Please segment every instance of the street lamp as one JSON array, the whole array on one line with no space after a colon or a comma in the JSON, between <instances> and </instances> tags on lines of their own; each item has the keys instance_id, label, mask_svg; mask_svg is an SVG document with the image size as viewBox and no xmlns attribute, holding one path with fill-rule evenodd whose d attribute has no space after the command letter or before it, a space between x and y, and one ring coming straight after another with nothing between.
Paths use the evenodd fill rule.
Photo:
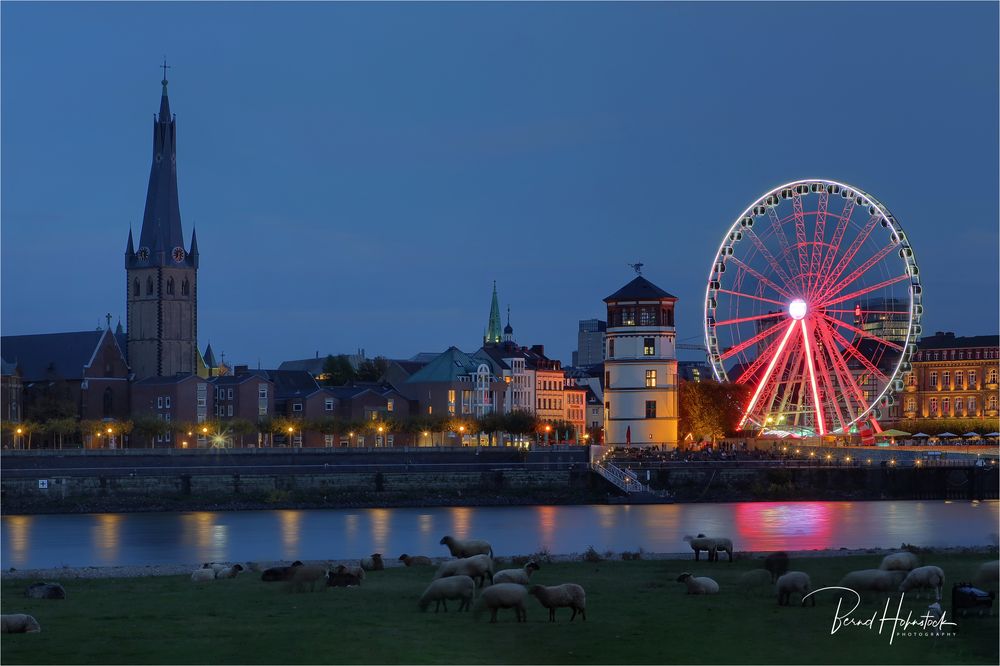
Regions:
<instances>
[{"instance_id":1,"label":"street lamp","mask_svg":"<svg viewBox=\"0 0 1000 666\"><path fill-rule=\"evenodd\" d=\"M293 445L292 440L293 427L289 426L287 429L288 435L288 444L290 448Z\"/></svg>"},{"instance_id":2,"label":"street lamp","mask_svg":"<svg viewBox=\"0 0 1000 666\"><path fill-rule=\"evenodd\" d=\"M23 440L22 436L23 434L23 430L20 426L16 429L17 439L20 440L20 443L23 447ZM18 448L18 442L15 442L15 448Z\"/></svg>"}]
</instances>

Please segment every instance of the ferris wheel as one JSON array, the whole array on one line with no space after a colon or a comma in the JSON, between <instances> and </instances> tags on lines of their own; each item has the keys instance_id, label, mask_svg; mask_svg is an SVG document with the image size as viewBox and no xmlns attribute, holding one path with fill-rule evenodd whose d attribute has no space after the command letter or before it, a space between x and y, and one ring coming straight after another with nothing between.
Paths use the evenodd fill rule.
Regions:
<instances>
[{"instance_id":1,"label":"ferris wheel","mask_svg":"<svg viewBox=\"0 0 1000 666\"><path fill-rule=\"evenodd\" d=\"M878 200L854 186L825 179L806 179L784 184L764 194L742 212L726 233L711 266L705 301L705 342L716 380L748 385L748 396L740 421L740 427L775 431L782 434L819 435L848 432L870 420L876 428L886 406L893 403L893 390L902 390L902 374L909 370L922 312L919 272L910 243L895 217Z\"/></svg>"}]
</instances>

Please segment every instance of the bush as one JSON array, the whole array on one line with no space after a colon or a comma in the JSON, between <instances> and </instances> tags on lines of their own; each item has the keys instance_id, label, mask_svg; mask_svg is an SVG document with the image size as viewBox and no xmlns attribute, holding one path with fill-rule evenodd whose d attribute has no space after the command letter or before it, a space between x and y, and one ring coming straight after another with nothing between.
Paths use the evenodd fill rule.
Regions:
<instances>
[{"instance_id":1,"label":"bush","mask_svg":"<svg viewBox=\"0 0 1000 666\"><path fill-rule=\"evenodd\" d=\"M601 562L604 558L597 552L595 548L591 544L587 549L582 556L581 560L588 562Z\"/></svg>"}]
</instances>

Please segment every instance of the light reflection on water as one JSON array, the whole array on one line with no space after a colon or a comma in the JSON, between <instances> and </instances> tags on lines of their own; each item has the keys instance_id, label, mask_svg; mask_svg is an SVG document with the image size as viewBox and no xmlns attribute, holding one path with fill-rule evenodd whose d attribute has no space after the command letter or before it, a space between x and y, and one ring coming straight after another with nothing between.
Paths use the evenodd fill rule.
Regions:
<instances>
[{"instance_id":1,"label":"light reflection on water","mask_svg":"<svg viewBox=\"0 0 1000 666\"><path fill-rule=\"evenodd\" d=\"M670 505L403 508L356 510L322 510L3 516L0 552L3 567L30 568L124 564L199 563L203 561L360 558L377 551L394 560L401 553L441 556L449 554L439 541L442 536L489 539L497 555L530 554L543 547L554 553L581 553L591 545L600 552L642 549L652 552L690 552L682 537L699 533L732 537L736 550L805 550L823 548L897 547L903 542L926 546L984 546L1000 518L1000 502L906 501L902 502L778 502Z\"/></svg>"}]
</instances>

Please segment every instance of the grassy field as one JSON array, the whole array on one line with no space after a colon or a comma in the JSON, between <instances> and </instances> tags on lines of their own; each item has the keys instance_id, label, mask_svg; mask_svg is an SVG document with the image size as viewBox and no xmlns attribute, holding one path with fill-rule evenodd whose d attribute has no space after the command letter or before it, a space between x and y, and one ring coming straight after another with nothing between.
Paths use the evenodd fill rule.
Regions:
<instances>
[{"instance_id":1,"label":"grassy field","mask_svg":"<svg viewBox=\"0 0 1000 666\"><path fill-rule=\"evenodd\" d=\"M741 559L734 564L668 560L545 563L534 579L543 585L577 581L587 589L588 621L568 623L570 611L562 609L555 624L547 622L547 611L530 597L526 624L515 624L512 611L501 611L498 624L489 625L487 613L477 621L470 613L419 613L415 602L432 575L432 569L393 569L370 574L362 588L328 589L313 593L289 593L279 584L263 584L256 574L196 586L184 576L114 579L64 580L68 596L66 601L30 600L22 596L28 581L4 580L0 602L3 613L24 612L35 615L44 630L40 634L4 635L0 644L0 659L5 664L65 663L114 664L161 664L440 663L577 664L718 663L903 664L998 663L998 616L959 618L957 636L939 638L897 636L892 644L875 630L848 627L830 635L837 598L830 592L820 597L816 607L779 607L769 590L749 595L737 588L738 575L761 562ZM873 556L793 559L792 568L809 572L816 587L835 584L848 570L877 567L880 557ZM923 554L921 561L942 566L951 581L968 578L985 556ZM676 578L683 570L716 578L722 591L715 597L688 596ZM885 601L868 600L853 616L866 618L881 612ZM907 598L904 610L924 611L928 602Z\"/></svg>"}]
</instances>

